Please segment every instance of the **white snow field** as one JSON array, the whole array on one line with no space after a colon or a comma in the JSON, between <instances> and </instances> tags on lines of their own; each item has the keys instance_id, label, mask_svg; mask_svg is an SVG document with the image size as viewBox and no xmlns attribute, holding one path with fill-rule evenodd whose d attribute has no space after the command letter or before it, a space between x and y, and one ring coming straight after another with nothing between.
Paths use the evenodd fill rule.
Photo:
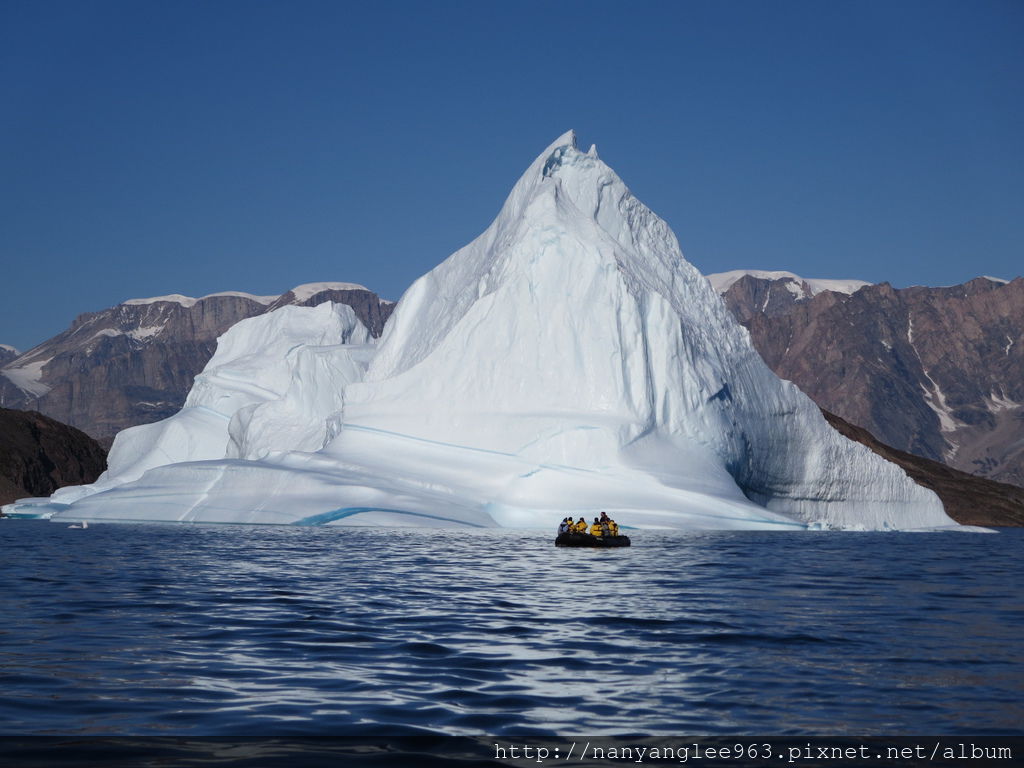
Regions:
<instances>
[{"instance_id":1,"label":"white snow field","mask_svg":"<svg viewBox=\"0 0 1024 768\"><path fill-rule=\"evenodd\" d=\"M826 291L831 291L850 295L871 283L861 280L821 279L805 279L789 271L734 270L725 272L705 275L718 294L724 293L742 277L749 276L769 281L786 280L792 293L798 298L809 298Z\"/></svg>"},{"instance_id":2,"label":"white snow field","mask_svg":"<svg viewBox=\"0 0 1024 768\"><path fill-rule=\"evenodd\" d=\"M809 399L766 367L707 280L685 260L669 227L634 197L594 150L580 152L570 131L545 150L516 184L496 220L482 235L415 282L400 300L377 347L347 306L289 307L239 323L223 336L180 413L160 423L126 430L115 441L108 472L93 486L64 489L49 499L19 501L5 511L73 519L358 525L552 528L566 515L591 517L605 509L624 526L690 529L761 528L917 529L955 526L934 494L912 482L899 468L832 430Z\"/></svg>"}]
</instances>

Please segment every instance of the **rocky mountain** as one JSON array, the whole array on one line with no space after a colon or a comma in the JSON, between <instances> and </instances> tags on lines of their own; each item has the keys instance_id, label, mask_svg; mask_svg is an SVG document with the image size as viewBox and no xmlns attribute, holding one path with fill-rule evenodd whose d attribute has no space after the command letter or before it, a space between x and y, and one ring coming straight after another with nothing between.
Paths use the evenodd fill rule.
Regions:
<instances>
[{"instance_id":1,"label":"rocky mountain","mask_svg":"<svg viewBox=\"0 0 1024 768\"><path fill-rule=\"evenodd\" d=\"M15 348L9 345L0 344L0 365L3 365L19 356L20 352Z\"/></svg>"},{"instance_id":2,"label":"rocky mountain","mask_svg":"<svg viewBox=\"0 0 1024 768\"><path fill-rule=\"evenodd\" d=\"M857 280L841 280L805 279L790 272L776 271L737 270L728 272L712 274L707 276L714 289L725 298L727 305L740 322L745 323L755 314L763 314L772 317L788 312L796 303L804 301L826 291L849 295L870 284Z\"/></svg>"},{"instance_id":3,"label":"rocky mountain","mask_svg":"<svg viewBox=\"0 0 1024 768\"><path fill-rule=\"evenodd\" d=\"M845 289L804 290L811 283L788 273L725 274L708 276L734 315L747 327L760 354L779 376L794 382L823 408L869 430L883 442L898 449L943 462L962 471L1024 486L1024 277L1009 281L981 277L959 286L894 288L887 283L872 285L839 280Z\"/></svg>"},{"instance_id":4,"label":"rocky mountain","mask_svg":"<svg viewBox=\"0 0 1024 768\"><path fill-rule=\"evenodd\" d=\"M12 410L0 408L0 503L8 503L22 497L47 496L63 486L94 482L106 467L106 452L97 442L81 431L56 421L37 412Z\"/></svg>"},{"instance_id":5,"label":"rocky mountain","mask_svg":"<svg viewBox=\"0 0 1024 768\"><path fill-rule=\"evenodd\" d=\"M197 299L177 294L144 299L133 299L105 310L80 315L66 331L3 363L0 369L0 407L36 410L80 429L107 444L120 429L165 418L180 410L195 377L213 355L218 337L239 321L288 304L311 306L330 301L349 305L374 337L379 335L393 305L364 287L349 283L316 283L299 286L279 296L258 296L237 292L217 293Z\"/></svg>"}]
</instances>

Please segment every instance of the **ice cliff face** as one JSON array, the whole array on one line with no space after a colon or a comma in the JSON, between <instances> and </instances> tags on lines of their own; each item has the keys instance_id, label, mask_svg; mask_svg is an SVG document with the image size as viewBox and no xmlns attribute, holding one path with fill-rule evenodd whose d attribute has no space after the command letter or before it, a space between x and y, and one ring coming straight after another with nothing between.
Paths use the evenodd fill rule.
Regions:
<instances>
[{"instance_id":1,"label":"ice cliff face","mask_svg":"<svg viewBox=\"0 0 1024 768\"><path fill-rule=\"evenodd\" d=\"M111 451L111 475L123 481L137 478L150 467L178 462L228 458L258 459L275 450L316 451L325 445L331 417L341 410L344 384L361 378L365 367L359 360L372 340L367 328L358 321L351 307L327 302L311 309L287 305L272 313L239 322L219 339L217 350L192 387L183 409L171 419L119 432Z\"/></svg>"},{"instance_id":2,"label":"ice cliff face","mask_svg":"<svg viewBox=\"0 0 1024 768\"><path fill-rule=\"evenodd\" d=\"M226 394L214 360L197 383L182 414L222 402L228 438L220 461L166 465L108 492L84 498L65 510L64 515L123 518L132 504L151 518L304 523L545 526L568 514L589 516L603 508L628 525L696 528L828 526L866 528L932 527L952 524L934 494L912 483L901 470L832 430L809 399L770 372L706 280L685 260L669 227L638 201L593 149L582 153L569 132L542 153L515 186L497 219L481 236L417 281L397 304L363 380L336 355L313 384L293 393L277 386L273 407L248 399L266 367L234 369L234 388ZM244 359L253 337L226 356ZM128 466L116 447L110 465ZM292 437L287 430L293 422L307 425ZM265 351L268 360L280 359L284 349Z\"/></svg>"}]
</instances>

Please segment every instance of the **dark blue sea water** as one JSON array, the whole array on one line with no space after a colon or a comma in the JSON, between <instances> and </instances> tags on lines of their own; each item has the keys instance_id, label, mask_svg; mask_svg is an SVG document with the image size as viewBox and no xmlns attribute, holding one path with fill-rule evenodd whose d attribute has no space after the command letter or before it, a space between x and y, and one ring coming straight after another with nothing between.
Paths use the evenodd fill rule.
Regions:
<instances>
[{"instance_id":1,"label":"dark blue sea water","mask_svg":"<svg viewBox=\"0 0 1024 768\"><path fill-rule=\"evenodd\" d=\"M1020 529L997 534L793 533L680 533L634 531L632 548L600 551L554 548L554 533L430 531L252 526L95 525L83 531L52 522L0 520L3 583L0 592L0 735L52 737L176 737L202 740L279 734L381 739L391 732L472 735L490 740L618 733L636 737L679 734L1021 734L1024 730L1024 569Z\"/></svg>"}]
</instances>

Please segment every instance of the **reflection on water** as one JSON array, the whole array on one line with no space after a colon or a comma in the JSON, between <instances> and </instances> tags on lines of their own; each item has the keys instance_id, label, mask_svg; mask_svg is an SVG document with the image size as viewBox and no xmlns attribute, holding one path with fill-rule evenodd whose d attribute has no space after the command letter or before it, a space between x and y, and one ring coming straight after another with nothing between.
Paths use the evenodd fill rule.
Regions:
<instances>
[{"instance_id":1,"label":"reflection on water","mask_svg":"<svg viewBox=\"0 0 1024 768\"><path fill-rule=\"evenodd\" d=\"M271 527L98 525L83 531L35 521L3 521L0 534L7 577L0 601L0 731L7 733L148 733L211 736L284 727L336 732L399 723L455 734L510 735L525 729L545 734L846 733L1014 733L1024 721L1024 667L1020 659L1024 604L1019 596L1021 531L990 535L637 531L632 548L596 551L554 548L552 534L505 531L470 532Z\"/></svg>"}]
</instances>

